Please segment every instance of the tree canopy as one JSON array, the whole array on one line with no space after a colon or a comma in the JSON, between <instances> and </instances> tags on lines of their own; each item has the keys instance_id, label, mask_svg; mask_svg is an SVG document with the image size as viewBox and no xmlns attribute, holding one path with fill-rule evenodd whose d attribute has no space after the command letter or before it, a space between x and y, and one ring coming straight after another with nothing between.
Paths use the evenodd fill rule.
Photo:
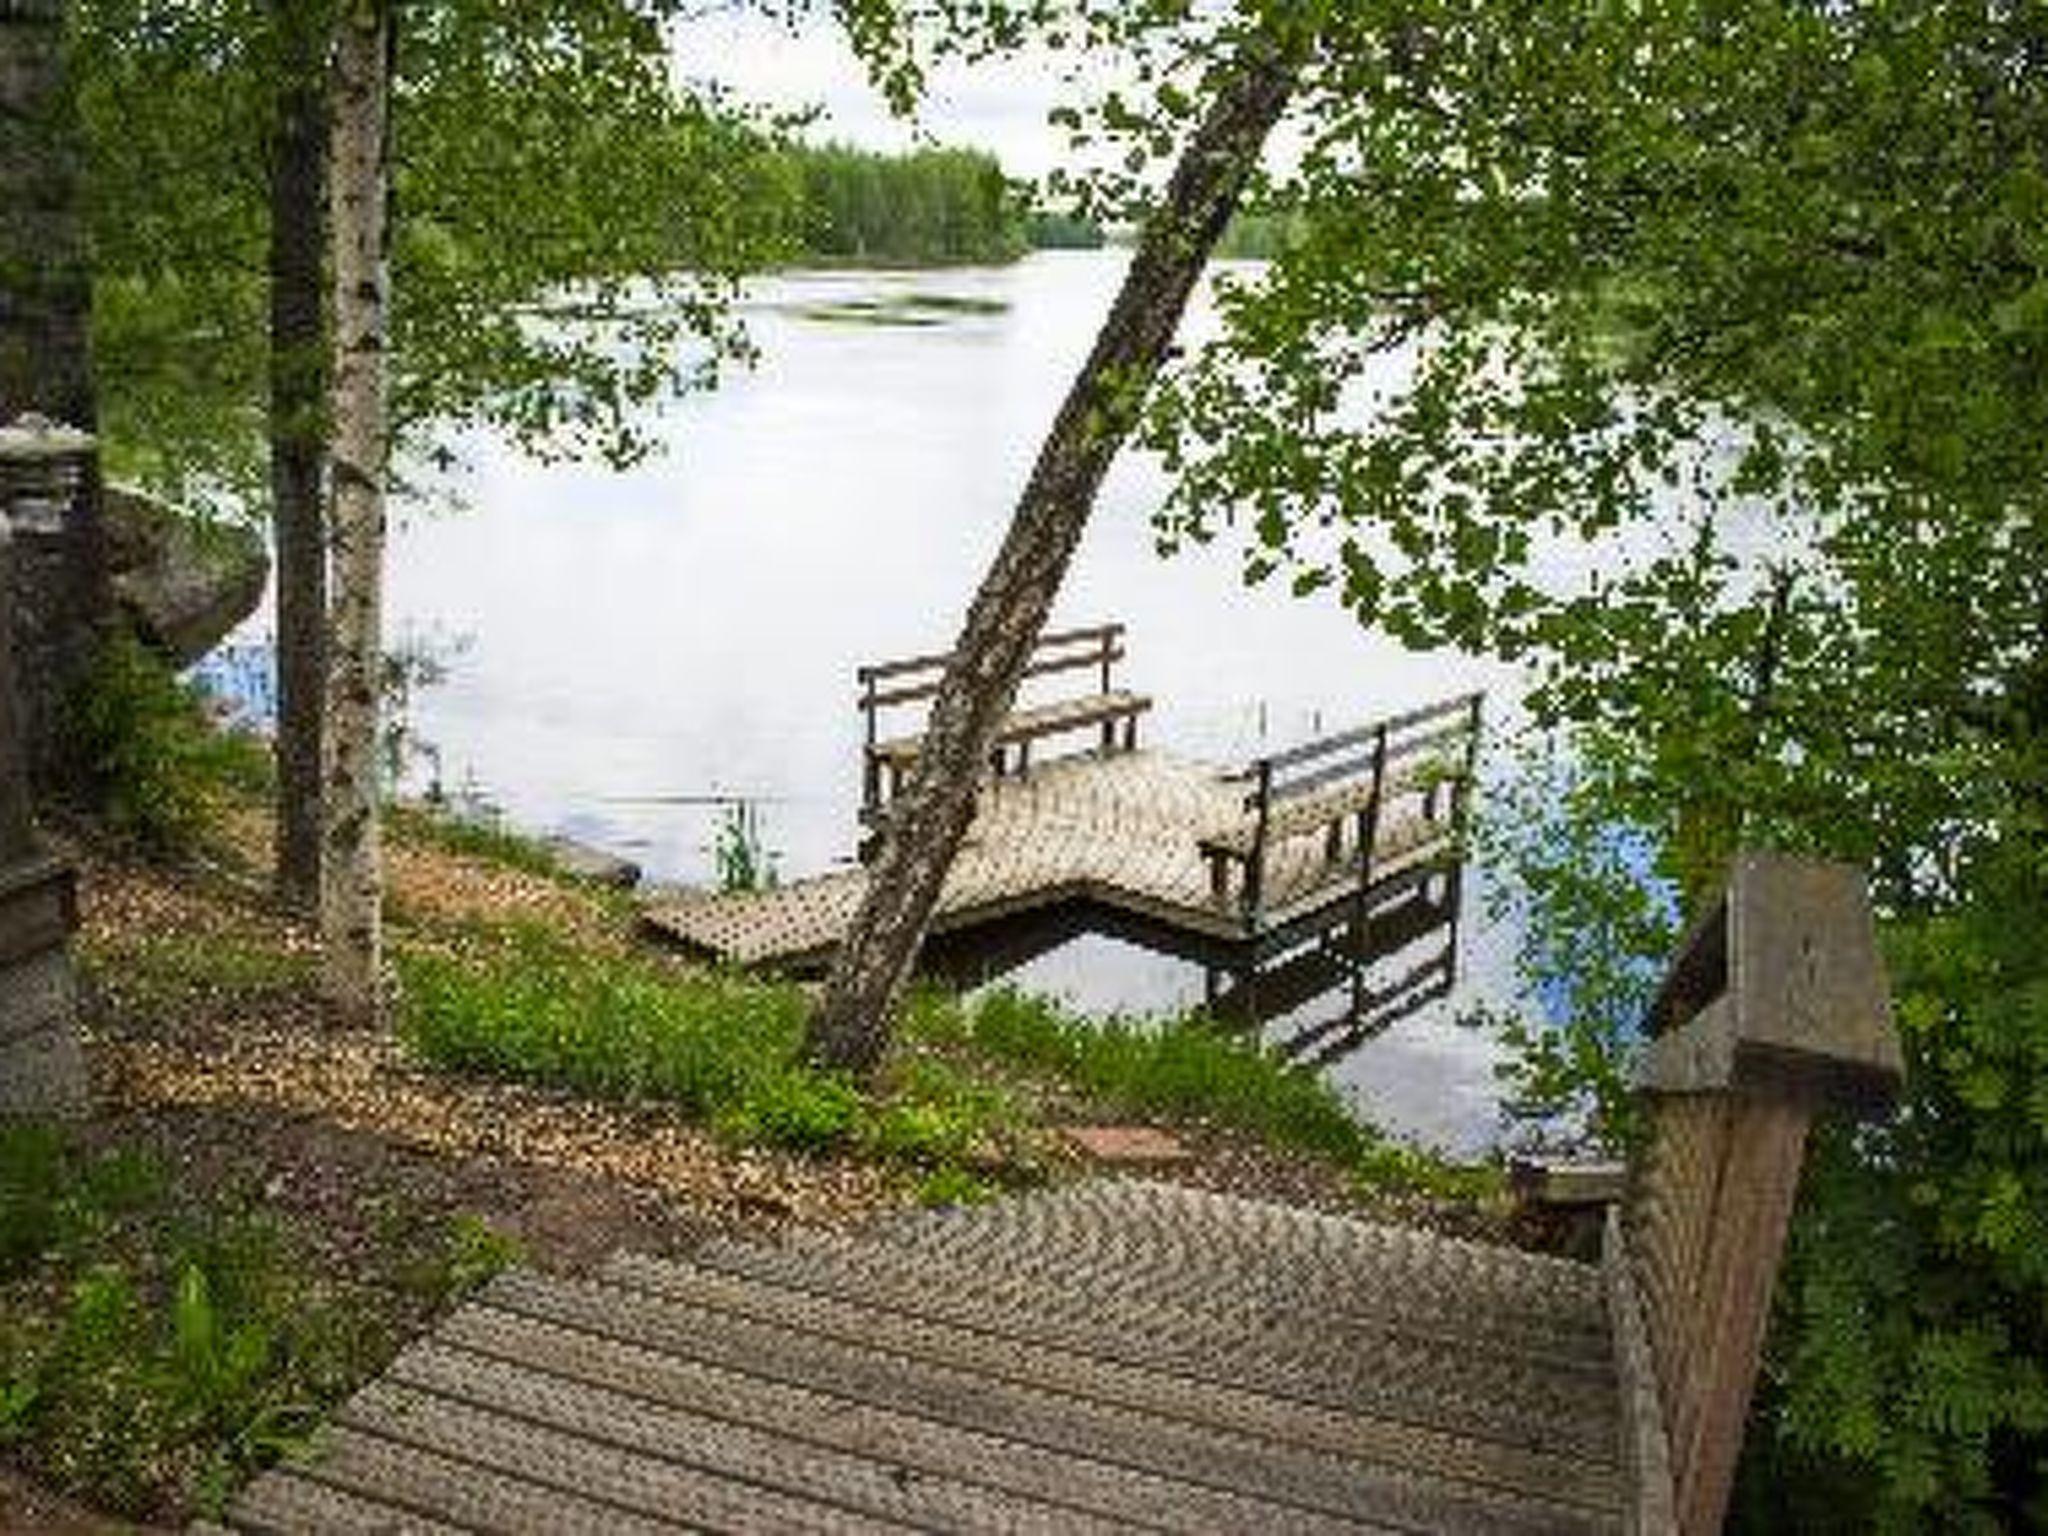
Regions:
<instances>
[{"instance_id":1,"label":"tree canopy","mask_svg":"<svg viewBox=\"0 0 2048 1536\"><path fill-rule=\"evenodd\" d=\"M646 451L644 406L707 382L747 346L729 308L738 277L779 250L779 222L755 216L771 139L762 122L734 104L679 92L670 82L661 0L555 0L534 6L479 3L403 7L394 111L394 418L403 442L424 447L421 432L489 420L541 451L598 453L621 459ZM265 158L277 38L266 6L247 0L168 5L149 0L86 0L78 6L75 56L88 143L96 285L94 341L115 465L220 502L245 499L258 483L265 365Z\"/></svg>"},{"instance_id":2,"label":"tree canopy","mask_svg":"<svg viewBox=\"0 0 2048 1536\"><path fill-rule=\"evenodd\" d=\"M1738 842L1850 857L1876 875L1911 1069L1907 1103L1887 1128L1825 1136L1794 1234L1771 1382L1752 1444L1758 1522L1794 1516L1803 1529L2022 1524L2044 1518L2048 1130L2038 1001L2048 787L2048 575L2043 416L2048 407L2048 8L1999 0L1643 0L1627 5L1464 0L1282 7L935 0L930 8L980 47L1017 36L1123 50L1072 131L1108 168L1074 191L1089 210L1141 207L1201 72L1268 10L1320 22L1320 38L1253 204L1288 228L1265 267L1221 283L1222 334L1186 356L1151 395L1147 434L1175 474L1161 544L1234 540L1248 576L1331 597L1415 648L1452 645L1528 662L1536 721L1562 734L1571 801L1552 853L1599 856L1549 876L1547 923L1611 1005L1636 994L1589 944L1646 952L1669 934L1655 901L1617 891L1653 866L1696 899ZM1538 1073L1611 1094L1624 1079L1615 1034L1551 1042ZM1615 839L1641 836L1650 859L1617 858Z\"/></svg>"}]
</instances>

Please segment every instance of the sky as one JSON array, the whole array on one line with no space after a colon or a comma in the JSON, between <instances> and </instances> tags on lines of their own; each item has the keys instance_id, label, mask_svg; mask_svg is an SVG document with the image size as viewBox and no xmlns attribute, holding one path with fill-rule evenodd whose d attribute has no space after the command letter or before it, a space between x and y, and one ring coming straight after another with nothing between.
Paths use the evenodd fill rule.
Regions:
<instances>
[{"instance_id":1,"label":"sky","mask_svg":"<svg viewBox=\"0 0 2048 1536\"><path fill-rule=\"evenodd\" d=\"M793 31L751 11L739 10L683 24L675 35L677 70L685 80L716 80L747 101L784 110L821 105L827 116L811 130L812 137L841 139L869 149L902 150L915 146L920 131L940 144L990 149L1012 176L1042 177L1060 160L1063 135L1046 124L1047 113L1060 97L1058 71L1044 58L1006 61L969 68L951 64L935 72L916 124L893 118L837 26L820 20Z\"/></svg>"}]
</instances>

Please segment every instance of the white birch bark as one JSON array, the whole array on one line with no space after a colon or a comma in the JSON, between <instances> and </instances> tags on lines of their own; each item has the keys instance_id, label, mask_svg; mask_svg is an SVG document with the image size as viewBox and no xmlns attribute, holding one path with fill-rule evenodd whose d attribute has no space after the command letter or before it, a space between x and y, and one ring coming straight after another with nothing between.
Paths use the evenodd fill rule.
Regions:
<instances>
[{"instance_id":1,"label":"white birch bark","mask_svg":"<svg viewBox=\"0 0 2048 1536\"><path fill-rule=\"evenodd\" d=\"M332 395L332 599L327 683L326 814L321 908L326 989L332 1002L353 1022L379 1023L383 1000L378 756L377 752L386 464L386 352L388 277L385 240L390 0L346 0L338 36L337 75L330 154L335 343Z\"/></svg>"}]
</instances>

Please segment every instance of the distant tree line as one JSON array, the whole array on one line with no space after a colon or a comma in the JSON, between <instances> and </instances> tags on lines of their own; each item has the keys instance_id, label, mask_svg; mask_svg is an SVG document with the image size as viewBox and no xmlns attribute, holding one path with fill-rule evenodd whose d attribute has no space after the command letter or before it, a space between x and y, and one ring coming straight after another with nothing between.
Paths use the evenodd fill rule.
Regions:
<instances>
[{"instance_id":1,"label":"distant tree line","mask_svg":"<svg viewBox=\"0 0 2048 1536\"><path fill-rule=\"evenodd\" d=\"M770 197L782 205L789 245L799 261L931 265L1008 262L1035 248L1094 248L1104 244L1103 230L1091 221L1031 209L1026 188L1007 177L995 156L979 150L942 148L890 155L833 143L825 146L787 146L772 152L764 179Z\"/></svg>"}]
</instances>

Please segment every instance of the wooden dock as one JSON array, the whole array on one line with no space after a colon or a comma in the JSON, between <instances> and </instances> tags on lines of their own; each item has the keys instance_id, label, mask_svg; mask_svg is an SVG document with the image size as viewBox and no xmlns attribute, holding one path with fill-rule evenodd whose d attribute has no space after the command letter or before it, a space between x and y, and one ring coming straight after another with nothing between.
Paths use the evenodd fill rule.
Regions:
<instances>
[{"instance_id":1,"label":"wooden dock","mask_svg":"<svg viewBox=\"0 0 2048 1536\"><path fill-rule=\"evenodd\" d=\"M343 1408L304 1461L258 1478L229 1509L237 1531L649 1533L683 1531L1605 1532L1623 1529L1621 1402L1598 1267L1156 1184L1108 1180L968 1211L904 1215L859 1238L816 1232L777 1246L714 1242L687 1263L621 1254L595 1280L503 1275Z\"/></svg>"},{"instance_id":2,"label":"wooden dock","mask_svg":"<svg viewBox=\"0 0 2048 1536\"><path fill-rule=\"evenodd\" d=\"M1087 907L1158 949L1231 970L1259 962L1340 926L1353 926L1453 859L1477 726L1477 699L1468 696L1235 770L1133 747L1103 747L989 779L981 790L975 820L945 882L930 929L940 940L1056 908ZM646 922L659 936L706 958L803 974L826 968L865 891L866 871L852 868L761 891L659 897L643 907ZM1289 768L1298 768L1299 792L1290 792Z\"/></svg>"}]
</instances>

